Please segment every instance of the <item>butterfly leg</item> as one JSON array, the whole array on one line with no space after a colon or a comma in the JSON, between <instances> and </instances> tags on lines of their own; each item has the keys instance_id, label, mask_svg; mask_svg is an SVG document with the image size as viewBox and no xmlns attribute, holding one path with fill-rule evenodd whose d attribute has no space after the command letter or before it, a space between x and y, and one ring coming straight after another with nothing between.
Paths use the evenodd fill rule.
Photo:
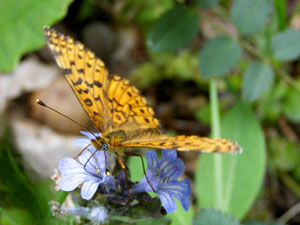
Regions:
<instances>
[{"instance_id":1,"label":"butterfly leg","mask_svg":"<svg viewBox=\"0 0 300 225\"><path fill-rule=\"evenodd\" d=\"M87 171L86 167L91 158L95 155L96 151L94 151L85 163L84 165L84 169L87 173L92 174L88 171ZM79 152L76 157L73 158L76 159L91 145L92 144L90 144L88 145Z\"/></svg>"},{"instance_id":2,"label":"butterfly leg","mask_svg":"<svg viewBox=\"0 0 300 225\"><path fill-rule=\"evenodd\" d=\"M145 167L143 157L141 154L129 152L124 152L126 155L131 156L136 156L140 157L140 158L142 162L143 171L146 178L147 182L150 186L153 191L153 192L157 193L156 192L149 180L145 170Z\"/></svg>"},{"instance_id":3,"label":"butterfly leg","mask_svg":"<svg viewBox=\"0 0 300 225\"><path fill-rule=\"evenodd\" d=\"M92 174L88 171L87 171L86 167L91 158L94 156L97 151L98 150L95 150L88 159L85 163L84 165L84 169L87 173Z\"/></svg>"},{"instance_id":4,"label":"butterfly leg","mask_svg":"<svg viewBox=\"0 0 300 225\"><path fill-rule=\"evenodd\" d=\"M76 159L88 148L88 147L92 144L90 144L88 145L79 152L76 157L73 158Z\"/></svg>"},{"instance_id":5,"label":"butterfly leg","mask_svg":"<svg viewBox=\"0 0 300 225\"><path fill-rule=\"evenodd\" d=\"M126 181L126 185L128 193L130 197L132 196L129 190L128 177L128 175L125 164L124 164L118 154L117 155L117 161L121 167L125 174Z\"/></svg>"}]
</instances>

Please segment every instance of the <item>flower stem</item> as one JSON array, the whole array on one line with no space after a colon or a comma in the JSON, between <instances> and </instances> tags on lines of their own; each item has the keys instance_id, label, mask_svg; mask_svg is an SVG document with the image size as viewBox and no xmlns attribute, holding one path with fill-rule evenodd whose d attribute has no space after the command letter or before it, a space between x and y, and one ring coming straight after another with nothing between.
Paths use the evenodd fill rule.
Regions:
<instances>
[{"instance_id":1,"label":"flower stem","mask_svg":"<svg viewBox=\"0 0 300 225\"><path fill-rule=\"evenodd\" d=\"M218 95L215 78L212 78L210 82L209 92L210 98L211 117L212 137L214 138L218 138L221 136L220 127L219 104L218 103ZM222 208L222 193L223 187L222 189L223 184L222 175L222 160L221 155L215 153L213 157L214 161L215 189L216 198L215 199L215 208L221 210Z\"/></svg>"}]
</instances>

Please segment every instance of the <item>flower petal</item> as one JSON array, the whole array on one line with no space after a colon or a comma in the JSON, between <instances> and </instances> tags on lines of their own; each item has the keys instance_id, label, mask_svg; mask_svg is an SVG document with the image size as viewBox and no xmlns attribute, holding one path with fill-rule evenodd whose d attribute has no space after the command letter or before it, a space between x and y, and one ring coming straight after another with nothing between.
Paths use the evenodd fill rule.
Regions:
<instances>
[{"instance_id":1,"label":"flower petal","mask_svg":"<svg viewBox=\"0 0 300 225\"><path fill-rule=\"evenodd\" d=\"M104 179L103 184L105 184L109 189L110 190L116 192L118 190L117 187L117 183L113 176L109 175L110 176L105 176Z\"/></svg>"},{"instance_id":2,"label":"flower petal","mask_svg":"<svg viewBox=\"0 0 300 225\"><path fill-rule=\"evenodd\" d=\"M100 174L101 172L105 173L106 167L108 164L108 153L103 151L90 152L88 149L86 153L81 157L79 159L83 165L87 164L85 169L91 173L101 175L102 177L105 176ZM107 164L106 164L105 164L105 156L106 154Z\"/></svg>"},{"instance_id":3,"label":"flower petal","mask_svg":"<svg viewBox=\"0 0 300 225\"><path fill-rule=\"evenodd\" d=\"M176 150L172 150L164 149L162 151L161 161L167 161L172 162L172 161L177 159L177 154Z\"/></svg>"},{"instance_id":4,"label":"flower petal","mask_svg":"<svg viewBox=\"0 0 300 225\"><path fill-rule=\"evenodd\" d=\"M161 192L157 193L160 199L163 206L166 210L168 213L172 213L176 211L177 206L176 203L172 197L168 192Z\"/></svg>"},{"instance_id":5,"label":"flower petal","mask_svg":"<svg viewBox=\"0 0 300 225\"><path fill-rule=\"evenodd\" d=\"M91 145L91 140L87 138L77 138L74 140L74 144L76 147L83 148L81 149L86 148L90 143ZM95 146L90 146L93 147Z\"/></svg>"},{"instance_id":6,"label":"flower petal","mask_svg":"<svg viewBox=\"0 0 300 225\"><path fill-rule=\"evenodd\" d=\"M175 180L184 173L185 167L183 162L181 159L177 158L171 162L169 161L165 161L161 160L160 164L161 162L160 168L163 172L161 176L163 177L167 177L171 180Z\"/></svg>"},{"instance_id":7,"label":"flower petal","mask_svg":"<svg viewBox=\"0 0 300 225\"><path fill-rule=\"evenodd\" d=\"M191 189L190 182L186 177L184 180L180 181L170 181L170 182L159 185L157 192L159 194L163 193L167 193L172 196L178 199L185 210L189 210L188 209L190 206L190 202L189 197Z\"/></svg>"},{"instance_id":8,"label":"flower petal","mask_svg":"<svg viewBox=\"0 0 300 225\"><path fill-rule=\"evenodd\" d=\"M58 168L62 176L59 180L58 183L60 189L64 191L70 191L74 190L77 186L85 181L88 175L77 161L71 158L62 158L64 159L60 160Z\"/></svg>"},{"instance_id":9,"label":"flower petal","mask_svg":"<svg viewBox=\"0 0 300 225\"><path fill-rule=\"evenodd\" d=\"M84 183L81 189L81 194L82 198L86 200L90 200L92 198L96 191L100 183L103 183L98 179L89 179L88 181L84 182Z\"/></svg>"},{"instance_id":10,"label":"flower petal","mask_svg":"<svg viewBox=\"0 0 300 225\"><path fill-rule=\"evenodd\" d=\"M140 183L134 185L130 190L131 193L136 194L134 193L148 192L153 191L147 181L145 177L139 182ZM152 186L152 183L151 184Z\"/></svg>"},{"instance_id":11,"label":"flower petal","mask_svg":"<svg viewBox=\"0 0 300 225\"><path fill-rule=\"evenodd\" d=\"M158 167L159 164L157 155L155 151L151 150L151 151L146 152L146 156L148 168L147 170L153 170Z\"/></svg>"},{"instance_id":12,"label":"flower petal","mask_svg":"<svg viewBox=\"0 0 300 225\"><path fill-rule=\"evenodd\" d=\"M108 164L108 153L104 151L98 151L95 153L95 157L93 157L93 159L96 165L101 169L106 169L105 166L105 159L107 160L106 164L107 162L107 166Z\"/></svg>"},{"instance_id":13,"label":"flower petal","mask_svg":"<svg viewBox=\"0 0 300 225\"><path fill-rule=\"evenodd\" d=\"M89 165L91 161L90 161L93 157L91 157L93 153L94 155L95 151L98 151L94 148L93 150L89 150L89 149L84 151L81 155L79 155L78 160L83 166L88 160L89 162L88 163ZM92 161L92 162L96 162L94 161Z\"/></svg>"}]
</instances>

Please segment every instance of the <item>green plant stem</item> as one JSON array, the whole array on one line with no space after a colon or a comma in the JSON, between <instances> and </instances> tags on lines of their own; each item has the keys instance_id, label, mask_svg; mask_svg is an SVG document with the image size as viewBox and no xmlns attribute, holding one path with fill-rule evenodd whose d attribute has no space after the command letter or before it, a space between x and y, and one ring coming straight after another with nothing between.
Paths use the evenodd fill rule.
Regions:
<instances>
[{"instance_id":1,"label":"green plant stem","mask_svg":"<svg viewBox=\"0 0 300 225\"><path fill-rule=\"evenodd\" d=\"M64 191L59 191L57 195L57 197L56 201L60 204L62 204L65 200L67 196L69 193Z\"/></svg>"},{"instance_id":2,"label":"green plant stem","mask_svg":"<svg viewBox=\"0 0 300 225\"><path fill-rule=\"evenodd\" d=\"M211 78L209 90L210 99L211 117L212 137L214 138L218 138L221 136L220 127L219 107L218 100L218 94L216 84L216 80ZM216 195L215 202L215 208L221 210L222 210L223 207L222 194L223 187L222 189L223 184L222 173L222 160L221 155L217 154L216 154L212 157L214 157L214 162L215 184L215 191Z\"/></svg>"},{"instance_id":3,"label":"green plant stem","mask_svg":"<svg viewBox=\"0 0 300 225\"><path fill-rule=\"evenodd\" d=\"M279 171L279 175L284 184L299 198L300 198L300 186L297 181L294 180L291 176L286 173L282 171Z\"/></svg>"},{"instance_id":4,"label":"green plant stem","mask_svg":"<svg viewBox=\"0 0 300 225\"><path fill-rule=\"evenodd\" d=\"M281 31L285 29L286 25L286 1L284 0L275 0L274 3L276 15L278 29Z\"/></svg>"},{"instance_id":5,"label":"green plant stem","mask_svg":"<svg viewBox=\"0 0 300 225\"><path fill-rule=\"evenodd\" d=\"M212 136L214 138L219 138L221 134L220 129L220 121L219 110L218 95L215 78L213 78L212 80L211 78L209 90L210 92L210 100L211 118Z\"/></svg>"}]
</instances>

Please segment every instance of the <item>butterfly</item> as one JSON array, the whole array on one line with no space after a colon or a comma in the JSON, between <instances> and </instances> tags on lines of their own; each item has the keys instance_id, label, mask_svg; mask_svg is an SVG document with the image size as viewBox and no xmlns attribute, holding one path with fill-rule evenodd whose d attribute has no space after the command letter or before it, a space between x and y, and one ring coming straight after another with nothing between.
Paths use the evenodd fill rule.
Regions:
<instances>
[{"instance_id":1,"label":"butterfly","mask_svg":"<svg viewBox=\"0 0 300 225\"><path fill-rule=\"evenodd\" d=\"M174 149L178 151L196 151L206 153L237 153L241 152L241 148L235 143L226 139L217 139L195 136L186 136L182 135L170 137L161 133L159 120L155 117L153 109L147 105L146 99L141 96L137 88L130 84L128 80L116 75L110 75L103 61L95 56L95 54L88 49L81 43L68 36L66 36L49 27L44 27L44 35L47 43L58 65L61 69L72 89L94 126L102 135L91 142L98 150L106 150L110 153L115 153L118 157L137 148Z\"/></svg>"}]
</instances>

